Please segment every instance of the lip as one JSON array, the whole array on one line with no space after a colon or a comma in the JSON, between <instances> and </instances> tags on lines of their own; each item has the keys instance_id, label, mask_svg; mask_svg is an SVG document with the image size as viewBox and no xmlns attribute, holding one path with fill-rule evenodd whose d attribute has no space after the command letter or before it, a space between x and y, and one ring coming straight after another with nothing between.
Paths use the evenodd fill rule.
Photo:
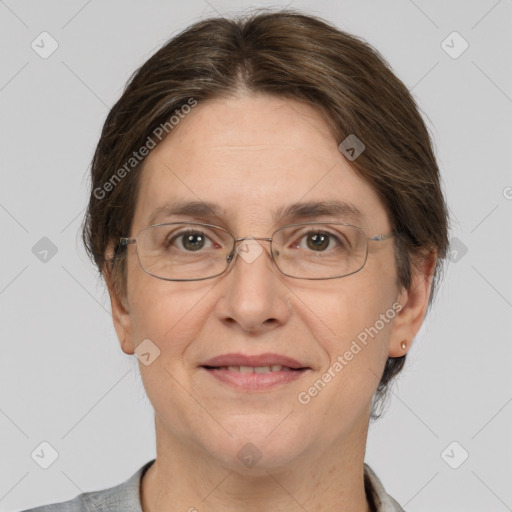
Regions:
<instances>
[{"instance_id":1,"label":"lip","mask_svg":"<svg viewBox=\"0 0 512 512\"><path fill-rule=\"evenodd\" d=\"M303 375L308 372L311 368L290 357L277 354L268 353L257 355L236 354L235 353L216 356L199 366L217 380L239 391L253 392L258 391L267 391L299 379ZM230 366L273 366L276 365L286 367L278 371L273 371L266 373L243 373L238 371L234 371L228 368Z\"/></svg>"},{"instance_id":2,"label":"lip","mask_svg":"<svg viewBox=\"0 0 512 512\"><path fill-rule=\"evenodd\" d=\"M267 353L256 355L249 355L238 353L230 353L217 356L210 359L201 364L200 366L205 367L245 366L267 366L278 365L294 369L308 369L309 367L290 357L278 354L271 353Z\"/></svg>"},{"instance_id":3,"label":"lip","mask_svg":"<svg viewBox=\"0 0 512 512\"><path fill-rule=\"evenodd\" d=\"M217 380L239 391L250 392L265 391L273 389L291 382L295 381L309 371L308 369L289 370L284 370L266 373L242 373L237 371L233 371L226 368L220 369L209 369L202 367L203 370Z\"/></svg>"}]
</instances>

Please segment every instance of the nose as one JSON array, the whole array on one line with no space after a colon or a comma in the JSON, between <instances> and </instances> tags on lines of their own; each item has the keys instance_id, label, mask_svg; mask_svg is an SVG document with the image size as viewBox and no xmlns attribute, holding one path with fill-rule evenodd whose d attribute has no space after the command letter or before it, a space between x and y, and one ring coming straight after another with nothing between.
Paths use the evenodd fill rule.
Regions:
<instances>
[{"instance_id":1,"label":"nose","mask_svg":"<svg viewBox=\"0 0 512 512\"><path fill-rule=\"evenodd\" d=\"M236 249L231 256L232 260L221 285L223 292L216 306L216 313L221 321L248 332L262 332L269 331L286 323L290 316L289 289L283 281L285 278L274 265L270 251L269 238L248 238L237 239Z\"/></svg>"}]
</instances>

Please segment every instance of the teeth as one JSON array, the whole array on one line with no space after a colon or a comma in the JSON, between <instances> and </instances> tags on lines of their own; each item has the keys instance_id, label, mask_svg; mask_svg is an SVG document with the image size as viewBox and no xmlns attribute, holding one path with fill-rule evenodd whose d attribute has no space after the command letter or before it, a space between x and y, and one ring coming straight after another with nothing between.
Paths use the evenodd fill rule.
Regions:
<instances>
[{"instance_id":1,"label":"teeth","mask_svg":"<svg viewBox=\"0 0 512 512\"><path fill-rule=\"evenodd\" d=\"M270 372L270 366L265 366L263 367L254 367L254 372L257 373L266 373Z\"/></svg>"},{"instance_id":2,"label":"teeth","mask_svg":"<svg viewBox=\"0 0 512 512\"><path fill-rule=\"evenodd\" d=\"M247 373L264 373L275 372L283 370L283 367L280 365L273 365L269 366L262 366L258 367L244 366L237 366L219 367L223 370L226 369L230 371L236 372Z\"/></svg>"}]
</instances>

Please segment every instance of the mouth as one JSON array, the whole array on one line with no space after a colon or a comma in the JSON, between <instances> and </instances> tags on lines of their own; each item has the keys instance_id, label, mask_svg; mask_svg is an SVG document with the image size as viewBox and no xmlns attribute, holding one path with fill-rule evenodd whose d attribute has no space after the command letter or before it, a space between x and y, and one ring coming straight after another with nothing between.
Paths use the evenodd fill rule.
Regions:
<instances>
[{"instance_id":1,"label":"mouth","mask_svg":"<svg viewBox=\"0 0 512 512\"><path fill-rule=\"evenodd\" d=\"M264 354L257 356L248 356L240 354L230 354L214 358L199 367L204 370L218 382L241 391L266 391L295 381L312 369L293 359L275 354Z\"/></svg>"},{"instance_id":2,"label":"mouth","mask_svg":"<svg viewBox=\"0 0 512 512\"><path fill-rule=\"evenodd\" d=\"M291 368L278 365L271 366L259 367L239 366L227 366L217 367L201 366L205 371L218 382L240 391L252 392L269 390L294 382L310 370L309 368Z\"/></svg>"},{"instance_id":3,"label":"mouth","mask_svg":"<svg viewBox=\"0 0 512 512\"><path fill-rule=\"evenodd\" d=\"M201 366L208 370L225 370L233 372L237 372L246 374L257 373L262 374L279 372L284 371L300 371L308 368L292 368L284 366L278 365L272 365L270 366L221 366L217 367L213 366Z\"/></svg>"}]
</instances>

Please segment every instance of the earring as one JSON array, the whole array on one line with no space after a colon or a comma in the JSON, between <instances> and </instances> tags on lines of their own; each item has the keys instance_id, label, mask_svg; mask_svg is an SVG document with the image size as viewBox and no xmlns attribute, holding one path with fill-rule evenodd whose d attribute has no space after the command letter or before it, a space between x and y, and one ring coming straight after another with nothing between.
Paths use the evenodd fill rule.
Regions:
<instances>
[{"instance_id":1,"label":"earring","mask_svg":"<svg viewBox=\"0 0 512 512\"><path fill-rule=\"evenodd\" d=\"M407 346L407 344L406 340L405 340L401 342L401 348L404 350L406 350Z\"/></svg>"}]
</instances>

